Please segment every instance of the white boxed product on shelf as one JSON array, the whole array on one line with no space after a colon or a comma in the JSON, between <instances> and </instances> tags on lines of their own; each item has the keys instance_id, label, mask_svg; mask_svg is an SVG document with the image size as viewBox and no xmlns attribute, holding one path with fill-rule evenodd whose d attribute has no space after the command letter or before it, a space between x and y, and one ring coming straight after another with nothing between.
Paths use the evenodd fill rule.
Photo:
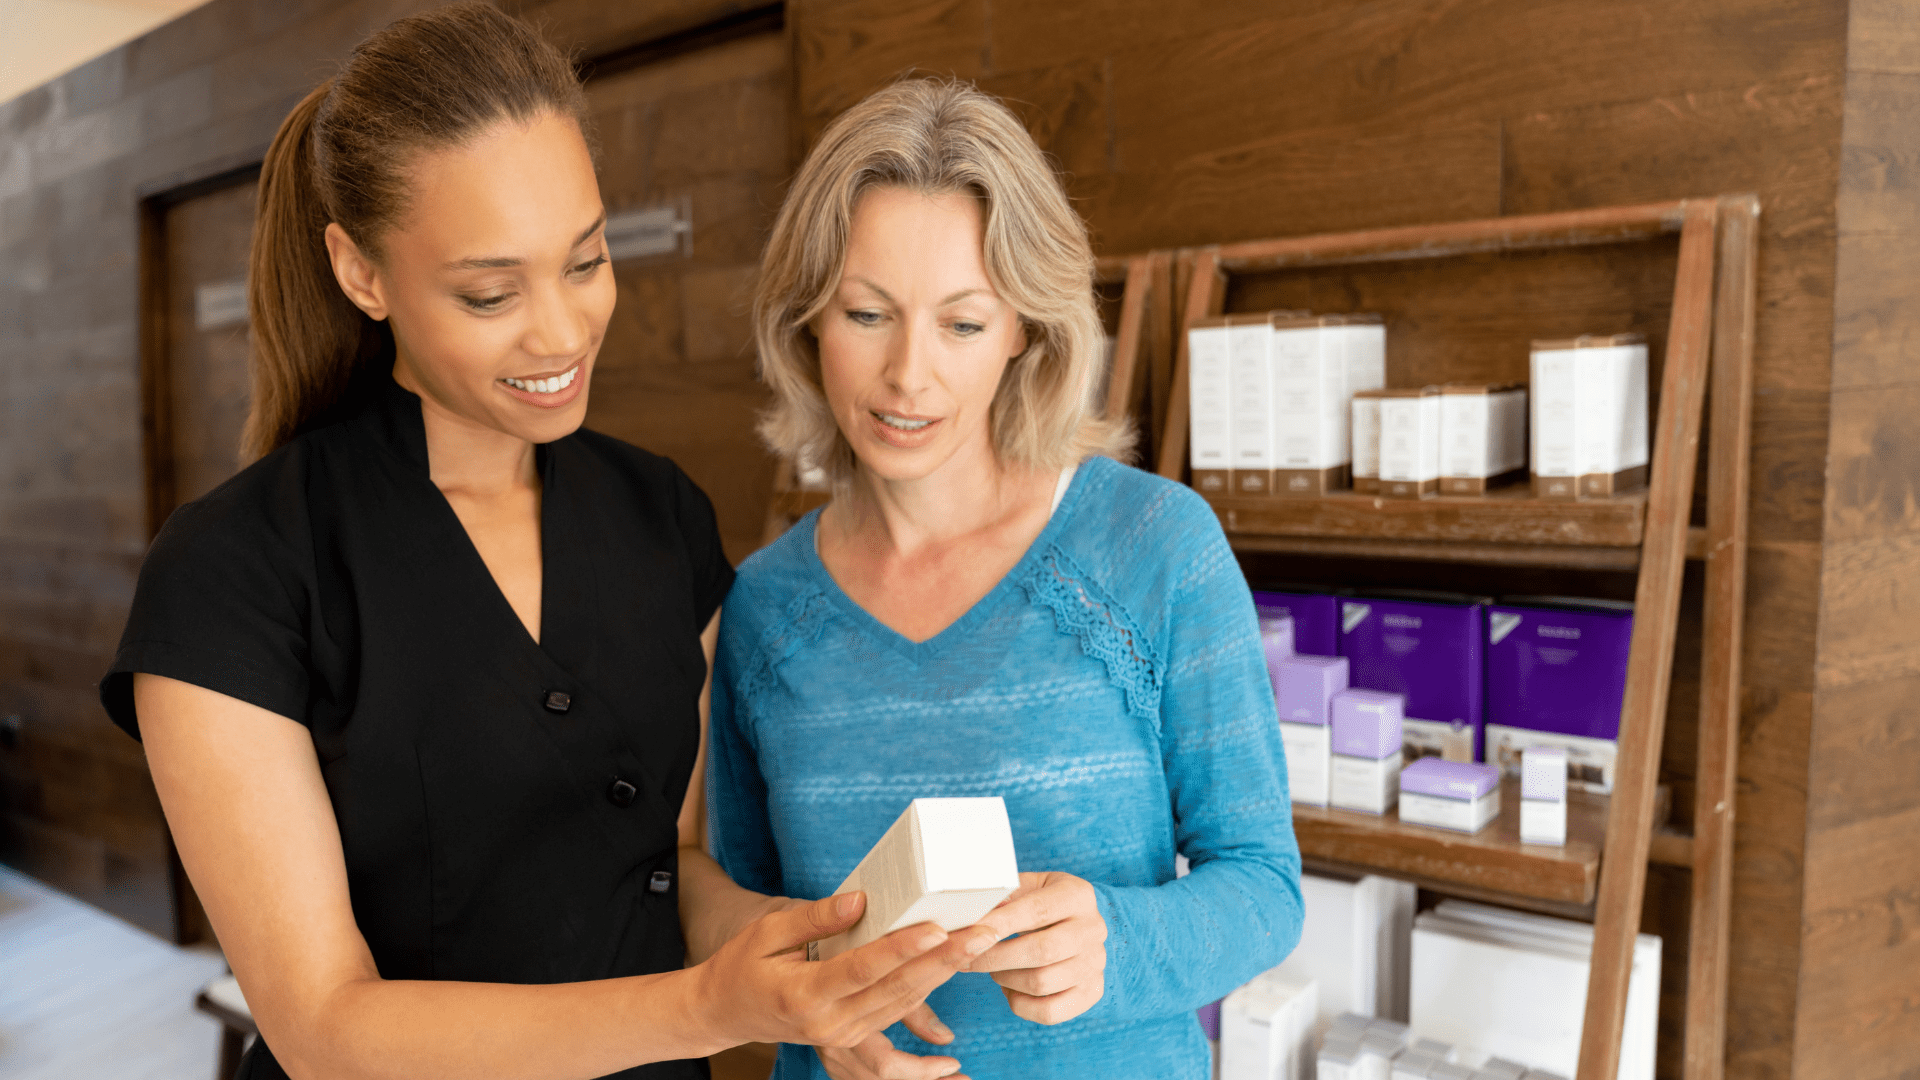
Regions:
<instances>
[{"instance_id":1,"label":"white boxed product on shelf","mask_svg":"<svg viewBox=\"0 0 1920 1080\"><path fill-rule=\"evenodd\" d=\"M1440 394L1436 386L1418 389L1386 390L1380 396L1380 429L1379 494L1396 498L1424 498L1438 493L1440 469Z\"/></svg>"},{"instance_id":2,"label":"white boxed product on shelf","mask_svg":"<svg viewBox=\"0 0 1920 1080\"><path fill-rule=\"evenodd\" d=\"M1229 359L1232 458L1229 490L1233 495L1258 497L1272 494L1273 471L1275 467L1276 433L1273 412L1273 337L1267 317L1229 316L1226 337Z\"/></svg>"},{"instance_id":3,"label":"white boxed product on shelf","mask_svg":"<svg viewBox=\"0 0 1920 1080\"><path fill-rule=\"evenodd\" d=\"M1380 401L1384 391L1379 389L1356 391L1351 400L1352 487L1356 493L1375 494L1379 492L1381 435L1380 426Z\"/></svg>"},{"instance_id":4,"label":"white boxed product on shelf","mask_svg":"<svg viewBox=\"0 0 1920 1080\"><path fill-rule=\"evenodd\" d=\"M1384 331L1376 316L1291 316L1276 312L1270 320L1274 364L1273 399L1277 439L1273 484L1276 495L1317 495L1346 486L1351 460L1349 430L1351 394L1358 389L1372 389L1384 375Z\"/></svg>"},{"instance_id":5,"label":"white boxed product on shelf","mask_svg":"<svg viewBox=\"0 0 1920 1080\"><path fill-rule=\"evenodd\" d=\"M1301 876L1305 916L1300 945L1277 970L1298 981L1312 980L1318 988L1318 1014L1313 1033L1317 1039L1334 1030L1344 1014L1404 1021L1410 963L1409 943L1417 890L1411 884L1373 875L1348 880L1308 873Z\"/></svg>"},{"instance_id":6,"label":"white boxed product on shelf","mask_svg":"<svg viewBox=\"0 0 1920 1080\"><path fill-rule=\"evenodd\" d=\"M1317 1013L1317 988L1311 979L1301 980L1276 970L1262 974L1230 994L1222 1003L1219 1059L1221 1080L1311 1080L1312 1029Z\"/></svg>"},{"instance_id":7,"label":"white boxed product on shelf","mask_svg":"<svg viewBox=\"0 0 1920 1080\"><path fill-rule=\"evenodd\" d=\"M1636 333L1533 342L1531 361L1531 467L1536 498L1570 498L1606 496L1643 486L1648 472L1648 362L1645 341Z\"/></svg>"},{"instance_id":8,"label":"white boxed product on shelf","mask_svg":"<svg viewBox=\"0 0 1920 1080\"><path fill-rule=\"evenodd\" d=\"M1440 489L1443 495L1475 495L1484 493L1498 480L1523 473L1527 463L1527 392L1524 386L1509 384L1447 384L1440 389Z\"/></svg>"},{"instance_id":9,"label":"white boxed product on shelf","mask_svg":"<svg viewBox=\"0 0 1920 1080\"><path fill-rule=\"evenodd\" d=\"M1523 843L1564 845L1566 841L1567 819L1567 751L1560 747L1534 746L1522 750L1520 821L1520 837Z\"/></svg>"},{"instance_id":10,"label":"white boxed product on shelf","mask_svg":"<svg viewBox=\"0 0 1920 1080\"><path fill-rule=\"evenodd\" d=\"M1495 1055L1571 1074L1577 1062L1593 936L1591 925L1448 899L1415 919L1410 1020L1417 1031L1458 1044L1463 1061L1481 1061ZM1629 983L1618 1080L1652 1080L1661 960L1661 940L1643 933L1636 940Z\"/></svg>"},{"instance_id":11,"label":"white boxed product on shelf","mask_svg":"<svg viewBox=\"0 0 1920 1080\"><path fill-rule=\"evenodd\" d=\"M1232 385L1229 340L1229 317L1221 316L1195 320L1188 329L1189 425L1189 449L1194 488L1206 497L1229 495L1233 448L1232 427Z\"/></svg>"},{"instance_id":12,"label":"white boxed product on shelf","mask_svg":"<svg viewBox=\"0 0 1920 1080\"><path fill-rule=\"evenodd\" d=\"M851 929L809 945L809 958L823 960L868 943L895 930L930 920L949 932L973 925L1018 887L1018 871L1010 825L1002 797L924 798L914 800L834 892L865 891L868 906Z\"/></svg>"}]
</instances>

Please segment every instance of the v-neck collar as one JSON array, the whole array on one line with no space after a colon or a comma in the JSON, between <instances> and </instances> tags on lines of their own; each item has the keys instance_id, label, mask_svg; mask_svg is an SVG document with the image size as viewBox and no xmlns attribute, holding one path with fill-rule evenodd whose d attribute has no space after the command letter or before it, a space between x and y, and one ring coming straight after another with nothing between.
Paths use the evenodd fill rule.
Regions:
<instances>
[{"instance_id":1,"label":"v-neck collar","mask_svg":"<svg viewBox=\"0 0 1920 1080\"><path fill-rule=\"evenodd\" d=\"M487 590L487 606L495 610L495 617L506 619L519 642L557 663L558 655L549 647L554 641L557 590L566 587L554 568L571 564L554 546L556 539L568 535L568 531L555 525L557 478L552 444L535 444L535 467L541 479L539 519L542 571L541 596L541 636L537 641L509 602L444 493L432 480L421 397L398 383L389 373L383 377L361 417L371 428L377 444L423 482L423 511L441 517L443 526L450 527L459 540L454 545L479 579L475 587Z\"/></svg>"},{"instance_id":2,"label":"v-neck collar","mask_svg":"<svg viewBox=\"0 0 1920 1080\"><path fill-rule=\"evenodd\" d=\"M824 507L813 509L796 527L794 540L800 544L808 571L815 577L818 588L844 616L873 638L917 665L938 656L952 641L961 640L986 620L1027 575L1031 565L1051 546L1073 516L1095 459L1089 459L1077 468L1066 493L1028 549L1007 573L963 614L927 640L915 642L878 619L850 597L828 571L817 550L817 523Z\"/></svg>"}]
</instances>

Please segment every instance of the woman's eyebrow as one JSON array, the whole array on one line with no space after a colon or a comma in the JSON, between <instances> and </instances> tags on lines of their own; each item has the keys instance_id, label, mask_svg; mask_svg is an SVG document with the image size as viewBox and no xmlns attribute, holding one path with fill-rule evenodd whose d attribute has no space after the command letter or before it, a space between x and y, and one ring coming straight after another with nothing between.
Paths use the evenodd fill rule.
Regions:
<instances>
[{"instance_id":1,"label":"woman's eyebrow","mask_svg":"<svg viewBox=\"0 0 1920 1080\"><path fill-rule=\"evenodd\" d=\"M936 306L944 307L973 295L985 293L986 289L975 287L959 291L941 300ZM871 291L887 302L894 303L894 298L882 288L868 279L855 277L853 280Z\"/></svg>"},{"instance_id":2,"label":"woman's eyebrow","mask_svg":"<svg viewBox=\"0 0 1920 1080\"><path fill-rule=\"evenodd\" d=\"M495 256L493 257L471 257L454 261L444 264L443 269L450 271L515 267L524 265L526 261L524 257L516 256ZM577 247L584 242L604 225L606 217L603 211L590 225L579 234L569 247Z\"/></svg>"}]
</instances>

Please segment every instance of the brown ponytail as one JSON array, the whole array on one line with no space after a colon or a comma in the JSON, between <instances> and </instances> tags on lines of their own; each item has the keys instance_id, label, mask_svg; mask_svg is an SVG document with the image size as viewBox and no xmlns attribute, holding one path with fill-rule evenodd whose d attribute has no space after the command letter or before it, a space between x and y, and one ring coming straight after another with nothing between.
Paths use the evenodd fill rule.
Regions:
<instances>
[{"instance_id":1,"label":"brown ponytail","mask_svg":"<svg viewBox=\"0 0 1920 1080\"><path fill-rule=\"evenodd\" d=\"M340 414L392 361L393 339L388 325L371 320L345 297L334 276L324 241L325 226L337 222L367 255L379 260L381 239L407 209L406 166L418 152L456 146L500 120L526 123L551 112L574 118L586 132L585 96L568 59L525 25L486 3L462 2L397 21L361 43L336 77L313 90L284 120L263 161L249 265L252 400L243 438L245 457L256 458Z\"/></svg>"}]
</instances>

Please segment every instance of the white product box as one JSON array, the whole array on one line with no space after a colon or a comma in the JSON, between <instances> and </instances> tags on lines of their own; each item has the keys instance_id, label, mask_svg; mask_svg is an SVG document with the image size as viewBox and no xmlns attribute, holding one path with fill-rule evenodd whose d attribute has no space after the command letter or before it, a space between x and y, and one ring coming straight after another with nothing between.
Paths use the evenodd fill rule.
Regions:
<instances>
[{"instance_id":1,"label":"white product box","mask_svg":"<svg viewBox=\"0 0 1920 1080\"><path fill-rule=\"evenodd\" d=\"M1399 798L1398 778L1403 759L1401 754L1396 753L1386 758L1375 759L1336 754L1331 756L1330 805L1336 808L1382 815L1395 807Z\"/></svg>"},{"instance_id":2,"label":"white product box","mask_svg":"<svg viewBox=\"0 0 1920 1080\"><path fill-rule=\"evenodd\" d=\"M1637 333L1534 342L1532 356L1531 467L1536 498L1604 497L1645 485L1648 460L1648 362L1645 342Z\"/></svg>"},{"instance_id":3,"label":"white product box","mask_svg":"<svg viewBox=\"0 0 1920 1080\"><path fill-rule=\"evenodd\" d=\"M1471 799L1451 799L1402 790L1399 796L1399 817L1404 822L1468 833L1475 833L1486 827L1499 814L1500 790L1496 787L1485 794Z\"/></svg>"},{"instance_id":4,"label":"white product box","mask_svg":"<svg viewBox=\"0 0 1920 1080\"><path fill-rule=\"evenodd\" d=\"M1527 1070L1524 1065L1502 1058L1494 1057L1481 1064L1476 1075L1484 1080L1523 1080Z\"/></svg>"},{"instance_id":5,"label":"white product box","mask_svg":"<svg viewBox=\"0 0 1920 1080\"><path fill-rule=\"evenodd\" d=\"M1229 995L1222 1004L1220 1039L1221 1080L1312 1080L1311 1053L1311 1030L1318 1011L1317 989L1312 980L1297 980L1276 970L1262 974Z\"/></svg>"},{"instance_id":6,"label":"white product box","mask_svg":"<svg viewBox=\"0 0 1920 1080\"><path fill-rule=\"evenodd\" d=\"M1272 412L1274 367L1271 352L1273 337L1267 316L1226 315L1230 381L1231 439L1232 450L1230 488L1233 495L1259 497L1270 495L1275 463L1276 433Z\"/></svg>"},{"instance_id":7,"label":"white product box","mask_svg":"<svg viewBox=\"0 0 1920 1080\"><path fill-rule=\"evenodd\" d=\"M1359 1080L1358 1061L1361 1055L1360 1038L1352 1036L1335 1038L1330 1035L1321 1045L1316 1058L1316 1080Z\"/></svg>"},{"instance_id":8,"label":"white product box","mask_svg":"<svg viewBox=\"0 0 1920 1080\"><path fill-rule=\"evenodd\" d=\"M1330 727L1324 724L1305 724L1282 721L1280 727L1286 759L1290 802L1323 807L1329 804L1331 780Z\"/></svg>"},{"instance_id":9,"label":"white product box","mask_svg":"<svg viewBox=\"0 0 1920 1080\"><path fill-rule=\"evenodd\" d=\"M1372 494L1379 492L1381 435L1380 428L1380 402L1382 391L1377 389L1356 392L1351 403L1352 486L1355 493Z\"/></svg>"},{"instance_id":10,"label":"white product box","mask_svg":"<svg viewBox=\"0 0 1920 1080\"><path fill-rule=\"evenodd\" d=\"M1567 752L1563 747L1527 747L1522 753L1520 833L1521 842L1563 845L1566 841L1567 813Z\"/></svg>"},{"instance_id":11,"label":"white product box","mask_svg":"<svg viewBox=\"0 0 1920 1080\"><path fill-rule=\"evenodd\" d=\"M1018 871L1010 825L1002 797L924 798L914 800L834 892L865 891L868 903L860 920L849 930L809 945L808 958L823 960L868 943L895 930L930 920L949 932L973 925L1018 887Z\"/></svg>"},{"instance_id":12,"label":"white product box","mask_svg":"<svg viewBox=\"0 0 1920 1080\"><path fill-rule=\"evenodd\" d=\"M1393 1061L1404 1047L1404 1042L1385 1033L1369 1029L1359 1043L1359 1054L1354 1065L1358 1080L1391 1080Z\"/></svg>"},{"instance_id":13,"label":"white product box","mask_svg":"<svg viewBox=\"0 0 1920 1080\"><path fill-rule=\"evenodd\" d=\"M1398 498L1424 498L1438 493L1440 466L1440 393L1434 386L1420 389L1383 391L1380 400L1380 426L1379 495Z\"/></svg>"},{"instance_id":14,"label":"white product box","mask_svg":"<svg viewBox=\"0 0 1920 1080\"><path fill-rule=\"evenodd\" d=\"M1383 319L1377 314L1350 314L1326 317L1328 326L1337 327L1335 333L1343 342L1349 394L1380 389L1386 387L1385 330Z\"/></svg>"},{"instance_id":15,"label":"white product box","mask_svg":"<svg viewBox=\"0 0 1920 1080\"><path fill-rule=\"evenodd\" d=\"M1233 451L1232 404L1233 399L1229 339L1229 317L1221 316L1195 320L1187 330L1189 387L1189 445L1194 488L1203 495L1216 497L1229 495Z\"/></svg>"},{"instance_id":16,"label":"white product box","mask_svg":"<svg viewBox=\"0 0 1920 1080\"><path fill-rule=\"evenodd\" d=\"M1523 386L1488 384L1451 384L1441 387L1440 420L1441 494L1458 495L1481 495L1499 480L1522 473L1527 464L1527 391Z\"/></svg>"},{"instance_id":17,"label":"white product box","mask_svg":"<svg viewBox=\"0 0 1920 1080\"><path fill-rule=\"evenodd\" d=\"M1428 1080L1431 1068L1440 1063L1442 1059L1416 1049L1409 1049L1394 1060L1389 1080Z\"/></svg>"},{"instance_id":18,"label":"white product box","mask_svg":"<svg viewBox=\"0 0 1920 1080\"><path fill-rule=\"evenodd\" d=\"M1348 427L1353 378L1368 381L1375 365L1370 355L1354 362L1359 372L1350 371L1348 353L1362 340L1360 316L1285 317L1277 314L1270 320L1274 362L1274 413L1277 435L1274 489L1280 495L1313 496L1346 486L1351 457ZM1384 373L1384 345L1379 366Z\"/></svg>"}]
</instances>

